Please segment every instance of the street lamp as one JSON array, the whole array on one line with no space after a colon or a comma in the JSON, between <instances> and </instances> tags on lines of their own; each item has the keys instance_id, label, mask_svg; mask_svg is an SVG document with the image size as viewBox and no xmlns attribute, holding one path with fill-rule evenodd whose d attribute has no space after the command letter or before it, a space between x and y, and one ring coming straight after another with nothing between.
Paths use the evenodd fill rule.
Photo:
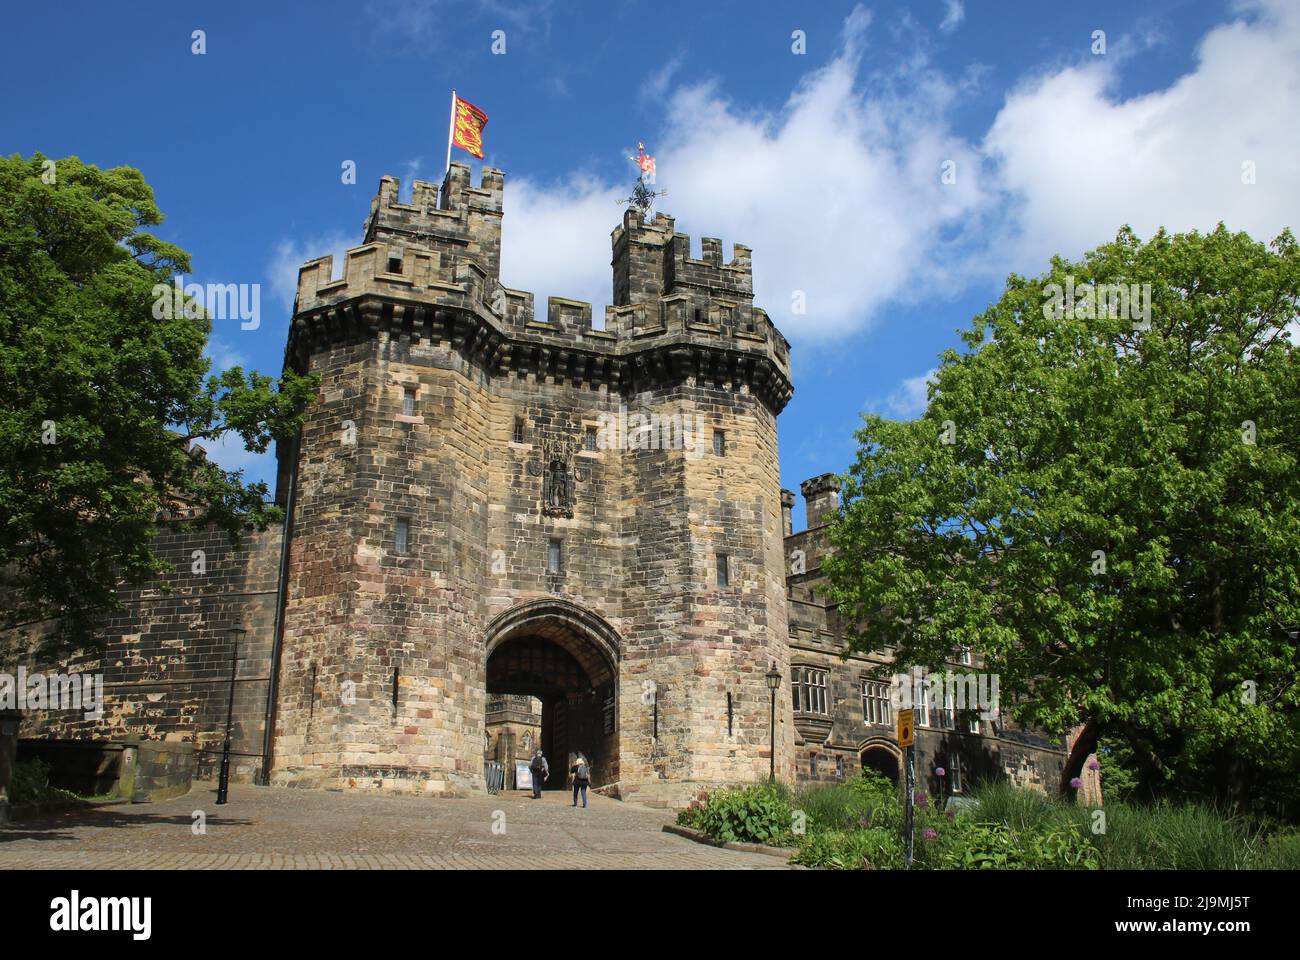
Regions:
<instances>
[{"instance_id":1,"label":"street lamp","mask_svg":"<svg viewBox=\"0 0 1300 960\"><path fill-rule=\"evenodd\" d=\"M773 661L765 677L771 696L770 729L770 782L775 783L775 711L776 693L781 684L782 676L775 666Z\"/></svg>"},{"instance_id":2,"label":"street lamp","mask_svg":"<svg viewBox=\"0 0 1300 960\"><path fill-rule=\"evenodd\" d=\"M218 791L216 804L221 805L227 803L232 726L233 722L233 705L239 646L247 632L242 626L237 625L228 628L227 632L230 638L232 652L231 659L231 669L226 726L219 774Z\"/></svg>"}]
</instances>

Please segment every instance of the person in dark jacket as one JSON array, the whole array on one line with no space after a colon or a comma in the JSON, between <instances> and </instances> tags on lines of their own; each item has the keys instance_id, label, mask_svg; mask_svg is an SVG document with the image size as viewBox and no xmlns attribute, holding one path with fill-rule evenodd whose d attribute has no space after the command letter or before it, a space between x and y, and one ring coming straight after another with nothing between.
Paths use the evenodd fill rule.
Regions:
<instances>
[{"instance_id":1,"label":"person in dark jacket","mask_svg":"<svg viewBox=\"0 0 1300 960\"><path fill-rule=\"evenodd\" d=\"M573 786L573 807L577 806L579 794L581 791L582 807L587 808L587 791L590 780L590 767L585 755L580 752L576 756L575 761L570 770L571 779Z\"/></svg>"},{"instance_id":2,"label":"person in dark jacket","mask_svg":"<svg viewBox=\"0 0 1300 960\"><path fill-rule=\"evenodd\" d=\"M529 765L532 788L532 798L536 799L541 797L541 789L543 781L549 778L549 766L541 748L539 746L535 751Z\"/></svg>"}]
</instances>

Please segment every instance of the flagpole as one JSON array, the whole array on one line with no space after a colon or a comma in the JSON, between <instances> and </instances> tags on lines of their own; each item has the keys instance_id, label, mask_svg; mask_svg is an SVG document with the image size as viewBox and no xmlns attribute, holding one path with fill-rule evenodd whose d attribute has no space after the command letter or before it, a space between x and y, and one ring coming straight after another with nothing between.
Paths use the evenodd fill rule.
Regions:
<instances>
[{"instance_id":1,"label":"flagpole","mask_svg":"<svg viewBox=\"0 0 1300 960\"><path fill-rule=\"evenodd\" d=\"M451 103L451 114L449 120L449 126L447 148L445 169L444 170L444 178L449 171L453 137L457 95L455 89L453 89Z\"/></svg>"}]
</instances>

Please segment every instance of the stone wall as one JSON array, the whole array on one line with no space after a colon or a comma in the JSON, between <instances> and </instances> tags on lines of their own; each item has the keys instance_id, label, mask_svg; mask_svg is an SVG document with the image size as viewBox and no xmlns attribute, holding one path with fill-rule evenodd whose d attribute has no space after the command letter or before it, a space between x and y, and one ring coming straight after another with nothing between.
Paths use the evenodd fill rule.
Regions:
<instances>
[{"instance_id":1,"label":"stone wall","mask_svg":"<svg viewBox=\"0 0 1300 960\"><path fill-rule=\"evenodd\" d=\"M232 745L232 777L250 781L261 773L271 651L273 643L281 530L249 531L235 547L221 531L177 532L164 525L154 541L154 551L170 566L168 572L145 587L120 593L123 609L106 617L101 632L105 652L81 650L59 664L41 663L33 651L51 625L35 624L11 632L1 645L0 670L15 674L19 665L27 669L102 674L105 706L100 717L87 717L84 711L37 710L25 713L22 737L77 740L162 740L194 743L196 767L201 776L214 776L223 740L230 686L232 641L228 628L238 625L246 629L237 664Z\"/></svg>"},{"instance_id":2,"label":"stone wall","mask_svg":"<svg viewBox=\"0 0 1300 960\"><path fill-rule=\"evenodd\" d=\"M665 216L646 224L631 210L613 234L615 301L596 330L590 304L552 297L544 319L534 315L532 295L502 286L498 275L502 174L486 169L479 188L456 163L440 189L417 181L410 205L399 202L397 180L384 178L361 247L349 251L343 278L332 280L329 257L303 266L287 357L297 369L321 374L321 393L308 412L299 455L274 766L275 782L455 793L482 786L486 661L493 646L526 635L548 636L581 663L592 681L614 685L614 730L597 732L583 691L570 690L562 721L593 742L595 784L606 792L651 803L677 803L700 786L764 777L769 760L766 670L788 660L775 416L790 397L788 344L753 300L749 250L739 244L724 265L719 241L706 238L700 260ZM688 428L691 444L623 442L627 419L652 415ZM794 774L789 710L780 706L779 769ZM548 615L512 625L512 612L553 601ZM561 545L562 570L547 570L551 541ZM730 583L717 584L718 554L728 556ZM405 551L398 550L398 522L409 532Z\"/></svg>"}]
</instances>

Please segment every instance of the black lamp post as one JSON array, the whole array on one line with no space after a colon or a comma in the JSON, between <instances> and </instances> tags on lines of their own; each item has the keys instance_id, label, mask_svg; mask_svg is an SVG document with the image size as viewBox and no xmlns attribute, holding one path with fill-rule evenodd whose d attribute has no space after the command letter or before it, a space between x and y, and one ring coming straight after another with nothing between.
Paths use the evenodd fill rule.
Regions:
<instances>
[{"instance_id":1,"label":"black lamp post","mask_svg":"<svg viewBox=\"0 0 1300 960\"><path fill-rule=\"evenodd\" d=\"M239 625L228 628L232 650L228 708L218 786L216 805L227 804L232 726L233 722L233 706L239 646L247 631Z\"/></svg>"},{"instance_id":2,"label":"black lamp post","mask_svg":"<svg viewBox=\"0 0 1300 960\"><path fill-rule=\"evenodd\" d=\"M770 782L775 783L775 707L776 693L781 684L782 676L775 666L773 661L765 677L771 696L770 721Z\"/></svg>"}]
</instances>

